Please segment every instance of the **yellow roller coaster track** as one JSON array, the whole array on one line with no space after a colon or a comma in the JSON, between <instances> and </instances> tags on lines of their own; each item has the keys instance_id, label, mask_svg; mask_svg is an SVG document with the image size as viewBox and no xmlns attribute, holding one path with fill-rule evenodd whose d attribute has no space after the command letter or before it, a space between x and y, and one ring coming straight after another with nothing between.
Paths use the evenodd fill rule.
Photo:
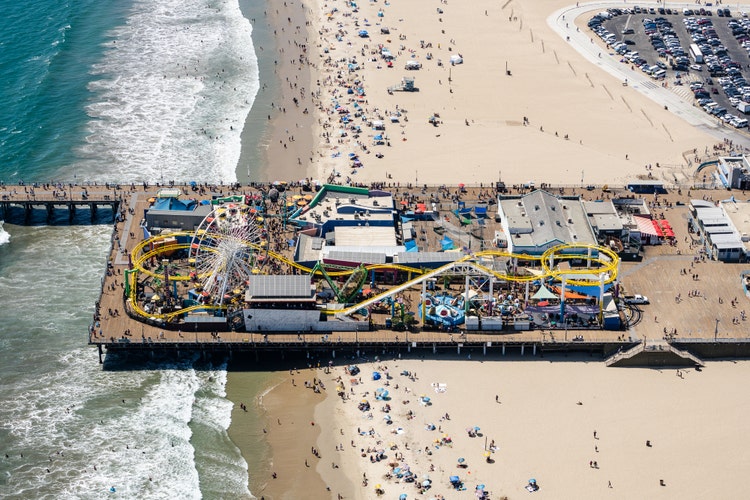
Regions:
<instances>
[{"instance_id":1,"label":"yellow roller coaster track","mask_svg":"<svg viewBox=\"0 0 750 500\"><path fill-rule=\"evenodd\" d=\"M487 250L475 252L435 269L418 268L399 264L373 264L364 267L368 270L396 270L417 274L418 276L390 289L344 309L324 312L338 316L346 316L362 308L431 278L447 274L456 267L467 264L477 272L500 280L516 282L530 282L546 278L559 279L564 275L567 284L578 286L600 286L601 280L597 277L604 275L604 285L613 282L617 277L619 266L619 256L609 248L585 244L565 244L550 248L540 256L512 253L500 250ZM153 277L163 276L142 267L146 261L167 252L190 248L192 244L186 243L164 245L142 253L154 243L176 236L193 236L192 232L182 232L146 239L135 247L131 254L134 271ZM542 269L541 273L518 275L495 271L481 264L483 257L495 257L516 259L522 261L538 261ZM133 310L143 317L170 320L178 316L194 310L226 309L226 306L198 305L163 314L150 314L139 308L135 295L135 287L136 273L131 274L130 299ZM270 251L255 243L247 242L247 246L302 272L311 273L312 269L290 260L278 253ZM553 267L556 262L585 259L590 263L588 268L561 269ZM357 269L327 272L329 276L348 276ZM176 275L169 278L178 281L189 280L189 276ZM595 274L598 279L585 278ZM582 276L578 280L569 276Z\"/></svg>"}]
</instances>

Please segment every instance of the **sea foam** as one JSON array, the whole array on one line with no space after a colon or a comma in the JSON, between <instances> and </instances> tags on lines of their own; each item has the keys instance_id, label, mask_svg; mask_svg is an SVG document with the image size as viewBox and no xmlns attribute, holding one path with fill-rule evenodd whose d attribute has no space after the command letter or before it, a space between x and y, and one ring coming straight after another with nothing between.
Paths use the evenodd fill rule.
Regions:
<instances>
[{"instance_id":1,"label":"sea foam","mask_svg":"<svg viewBox=\"0 0 750 500\"><path fill-rule=\"evenodd\" d=\"M223 397L226 380L225 366L215 370L195 370L192 360L158 366L158 370L104 371L93 361L90 349L77 349L60 356L52 369L40 378L15 381L18 396L3 409L2 431L8 434L17 450L36 450L36 454L27 453L24 464L10 470L9 480L10 492L25 492L39 497L98 498L106 494L113 486L117 493L129 498L202 499L201 482L213 485L220 495L235 498L251 498L247 486L247 466L238 451L227 455L225 438L232 404ZM216 434L220 439L214 446L201 445L212 450L207 470L200 477L197 469L193 430L197 425L204 436ZM39 469L40 474L28 474L29 468Z\"/></svg>"},{"instance_id":2,"label":"sea foam","mask_svg":"<svg viewBox=\"0 0 750 500\"><path fill-rule=\"evenodd\" d=\"M0 245L4 245L5 244L10 243L10 239L11 235L4 229L3 225L3 221L0 221Z\"/></svg>"},{"instance_id":3,"label":"sea foam","mask_svg":"<svg viewBox=\"0 0 750 500\"><path fill-rule=\"evenodd\" d=\"M88 87L94 96L86 108L90 119L85 145L78 152L82 159L80 164L69 167L71 178L74 171L82 169L92 178L117 179L122 182L171 180L184 181L232 182L236 180L236 168L240 154L240 134L259 87L258 65L251 37L252 29L248 20L242 16L237 0L136 0L125 25L112 30L102 62L92 68L93 78Z\"/></svg>"}]
</instances>

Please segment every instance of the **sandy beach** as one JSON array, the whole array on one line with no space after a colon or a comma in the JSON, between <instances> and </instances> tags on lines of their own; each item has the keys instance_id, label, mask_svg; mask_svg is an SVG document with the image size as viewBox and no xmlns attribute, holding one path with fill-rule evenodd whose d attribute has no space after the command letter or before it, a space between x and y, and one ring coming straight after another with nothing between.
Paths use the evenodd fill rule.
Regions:
<instances>
[{"instance_id":1,"label":"sandy beach","mask_svg":"<svg viewBox=\"0 0 750 500\"><path fill-rule=\"evenodd\" d=\"M480 484L495 498L526 496L529 479L535 479L540 488L534 495L543 498L732 498L743 488L733 481L747 466L748 439L736 433L750 399L731 390L732 383L747 375L750 365L746 362L715 362L699 372L694 370L614 369L585 357L553 360L481 359L481 353L463 353L462 359L392 360L360 364L362 382L352 387L343 367L321 376L328 386L340 375L346 387L346 402L329 392L326 414L334 415L332 436L324 433L318 441L321 453L334 456L341 469L330 468L329 460L322 460L321 471L326 483L345 498L378 498L374 487L380 483L384 498L397 498L405 492L409 498L470 498ZM417 479L412 483L396 477L393 467L411 471ZM458 475L467 491L459 493L449 482L451 475ZM375 400L377 390L388 389L390 400ZM429 479L431 486L421 494L416 486ZM368 411L360 411L357 404L366 400L372 405ZM383 450L383 459L372 462L377 450ZM470 437L466 429L479 427L476 436ZM373 370L384 375L380 380L373 380ZM485 454L495 444L488 464ZM389 403L390 413L381 411ZM422 394L431 400L423 404ZM451 443L440 442L449 436ZM389 414L392 424L383 418Z\"/></svg>"},{"instance_id":2,"label":"sandy beach","mask_svg":"<svg viewBox=\"0 0 750 500\"><path fill-rule=\"evenodd\" d=\"M476 2L470 6L431 2L365 2L354 8L342 2L317 3L318 52L320 91L321 144L312 169L322 180L337 172L342 183L391 180L404 183L490 183L500 178L508 184L530 181L572 185L618 183L645 173L646 164L675 165L685 164L684 152L714 144L715 140L582 58L565 39L550 29L546 18L568 3L556 0L529 4ZM413 78L417 92L389 91L406 77ZM381 48L386 46L394 58L390 68ZM405 70L407 60L421 64L421 70ZM372 130L373 120L383 121L385 130ZM352 168L352 153L360 160L362 167ZM461 56L462 64L451 64L451 57ZM365 29L367 37L357 35Z\"/></svg>"}]
</instances>

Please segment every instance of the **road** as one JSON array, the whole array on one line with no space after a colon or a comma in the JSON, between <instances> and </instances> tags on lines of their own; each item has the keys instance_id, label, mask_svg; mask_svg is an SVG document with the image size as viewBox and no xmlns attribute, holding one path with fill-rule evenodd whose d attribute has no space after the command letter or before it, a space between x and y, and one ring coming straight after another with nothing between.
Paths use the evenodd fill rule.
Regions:
<instances>
[{"instance_id":1,"label":"road","mask_svg":"<svg viewBox=\"0 0 750 500\"><path fill-rule=\"evenodd\" d=\"M550 28L576 49L583 58L622 82L627 81L630 88L641 93L661 106L665 106L674 114L682 118L689 124L700 129L720 141L728 138L736 145L750 149L750 137L731 128L718 124L716 118L710 116L699 108L684 100L669 90L662 87L639 70L631 70L629 65L620 63L619 59L606 54L599 56L603 51L597 35L586 27L577 32L573 20L585 13L590 13L586 21L597 12L605 11L611 7L626 8L630 5L619 1L593 2L565 7L554 12L546 19ZM671 2L667 5L673 9L694 8L696 3L675 3ZM657 7L663 4L656 2L637 2L642 7Z\"/></svg>"}]
</instances>

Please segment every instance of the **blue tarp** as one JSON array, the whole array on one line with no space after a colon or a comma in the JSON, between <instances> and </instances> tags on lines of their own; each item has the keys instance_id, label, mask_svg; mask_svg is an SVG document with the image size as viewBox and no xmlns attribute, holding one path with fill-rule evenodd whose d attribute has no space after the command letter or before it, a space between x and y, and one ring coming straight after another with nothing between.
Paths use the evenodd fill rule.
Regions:
<instances>
[{"instance_id":1,"label":"blue tarp","mask_svg":"<svg viewBox=\"0 0 750 500\"><path fill-rule=\"evenodd\" d=\"M455 248L453 240L447 237L444 237L440 242L442 249L442 250L446 251L447 250L451 250Z\"/></svg>"},{"instance_id":2,"label":"blue tarp","mask_svg":"<svg viewBox=\"0 0 750 500\"><path fill-rule=\"evenodd\" d=\"M475 206L474 208L475 214L479 217L486 217L487 211L487 207L481 206Z\"/></svg>"},{"instance_id":3,"label":"blue tarp","mask_svg":"<svg viewBox=\"0 0 750 500\"><path fill-rule=\"evenodd\" d=\"M196 204L196 200L180 200L176 198L160 198L156 200L151 208L155 210L162 210L185 211L193 210Z\"/></svg>"},{"instance_id":4,"label":"blue tarp","mask_svg":"<svg viewBox=\"0 0 750 500\"><path fill-rule=\"evenodd\" d=\"M404 244L407 252L418 252L419 250L416 241L412 240L408 240L404 242Z\"/></svg>"},{"instance_id":5,"label":"blue tarp","mask_svg":"<svg viewBox=\"0 0 750 500\"><path fill-rule=\"evenodd\" d=\"M598 297L600 290L599 286L579 286L567 284L567 288L576 292L593 297ZM614 284L610 283L604 285L604 292L608 291L612 286Z\"/></svg>"}]
</instances>

